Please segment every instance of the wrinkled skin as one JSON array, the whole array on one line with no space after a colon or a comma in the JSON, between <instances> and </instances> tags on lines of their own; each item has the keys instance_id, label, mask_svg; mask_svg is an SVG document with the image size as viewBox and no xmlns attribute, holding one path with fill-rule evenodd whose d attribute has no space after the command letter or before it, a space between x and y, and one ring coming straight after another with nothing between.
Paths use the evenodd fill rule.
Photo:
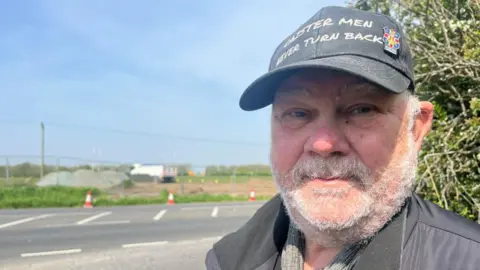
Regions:
<instances>
[{"instance_id":1,"label":"wrinkled skin","mask_svg":"<svg viewBox=\"0 0 480 270\"><path fill-rule=\"evenodd\" d=\"M410 193L415 177L417 162L417 155L424 137L430 129L433 116L433 105L428 102L421 102L407 93L395 94L376 87L353 76L339 73L329 73L319 70L304 70L295 74L284 81L277 92L272 108L271 135L271 163L276 183L285 202L287 210L294 224L305 234L307 241L307 263L309 257L315 258L311 264L317 266L325 265L345 244L354 242L374 234L399 210Z\"/></svg>"}]
</instances>

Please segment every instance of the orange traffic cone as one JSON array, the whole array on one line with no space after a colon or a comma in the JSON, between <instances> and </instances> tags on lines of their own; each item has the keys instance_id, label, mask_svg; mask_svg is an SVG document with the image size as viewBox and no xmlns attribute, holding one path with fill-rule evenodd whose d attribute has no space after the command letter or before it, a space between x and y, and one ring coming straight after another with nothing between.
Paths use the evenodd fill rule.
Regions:
<instances>
[{"instance_id":1,"label":"orange traffic cone","mask_svg":"<svg viewBox=\"0 0 480 270\"><path fill-rule=\"evenodd\" d=\"M175 204L174 202L174 198L173 191L170 191L168 196L168 200L167 204L171 205Z\"/></svg>"},{"instance_id":2,"label":"orange traffic cone","mask_svg":"<svg viewBox=\"0 0 480 270\"><path fill-rule=\"evenodd\" d=\"M252 189L250 193L249 201L255 201L255 191Z\"/></svg>"},{"instance_id":3,"label":"orange traffic cone","mask_svg":"<svg viewBox=\"0 0 480 270\"><path fill-rule=\"evenodd\" d=\"M91 191L88 191L85 202L83 208L91 208L93 207L92 202L92 200Z\"/></svg>"}]
</instances>

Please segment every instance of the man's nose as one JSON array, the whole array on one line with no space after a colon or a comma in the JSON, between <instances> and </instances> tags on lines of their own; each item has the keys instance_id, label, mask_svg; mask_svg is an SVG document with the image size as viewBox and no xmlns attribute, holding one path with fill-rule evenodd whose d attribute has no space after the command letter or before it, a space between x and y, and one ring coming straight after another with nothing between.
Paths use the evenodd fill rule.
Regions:
<instances>
[{"instance_id":1,"label":"man's nose","mask_svg":"<svg viewBox=\"0 0 480 270\"><path fill-rule=\"evenodd\" d=\"M324 126L316 129L310 137L305 146L305 150L309 155L315 154L320 155L326 157L333 155L345 155L349 153L350 148L348 143L341 131L337 128L333 126Z\"/></svg>"}]
</instances>

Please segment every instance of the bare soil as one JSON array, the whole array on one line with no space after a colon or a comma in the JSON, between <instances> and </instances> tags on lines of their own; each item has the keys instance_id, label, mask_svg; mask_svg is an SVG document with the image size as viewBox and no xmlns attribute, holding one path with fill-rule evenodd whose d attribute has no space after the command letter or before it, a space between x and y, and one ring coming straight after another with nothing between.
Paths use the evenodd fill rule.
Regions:
<instances>
[{"instance_id":1,"label":"bare soil","mask_svg":"<svg viewBox=\"0 0 480 270\"><path fill-rule=\"evenodd\" d=\"M201 193L218 194L222 194L241 195L248 196L252 188L257 196L271 196L277 194L277 189L273 181L274 180L268 180L252 178L247 181L233 184L231 183L217 183L213 182L197 183L167 183L169 184L161 183L156 184L154 183L137 183L133 188L125 189L121 192L125 195L144 196L157 196L161 191L165 189L173 191L176 194L197 194Z\"/></svg>"}]
</instances>

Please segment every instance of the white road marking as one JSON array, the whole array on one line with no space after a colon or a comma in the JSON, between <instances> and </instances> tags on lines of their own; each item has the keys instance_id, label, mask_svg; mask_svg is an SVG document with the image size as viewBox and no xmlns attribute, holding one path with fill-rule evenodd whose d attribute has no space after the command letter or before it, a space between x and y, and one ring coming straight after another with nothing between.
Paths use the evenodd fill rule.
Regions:
<instances>
[{"instance_id":1,"label":"white road marking","mask_svg":"<svg viewBox=\"0 0 480 270\"><path fill-rule=\"evenodd\" d=\"M108 225L123 224L127 224L132 222L129 220L116 220L118 221L112 220L114 221L101 221L88 223L87 225Z\"/></svg>"},{"instance_id":2,"label":"white road marking","mask_svg":"<svg viewBox=\"0 0 480 270\"><path fill-rule=\"evenodd\" d=\"M156 221L160 220L167 211L168 210L164 209L160 211L157 215L153 217L153 220L157 220Z\"/></svg>"},{"instance_id":3,"label":"white road marking","mask_svg":"<svg viewBox=\"0 0 480 270\"><path fill-rule=\"evenodd\" d=\"M112 221L105 221L91 222L83 225L87 226L104 225L109 225L124 224L131 223L131 221L129 220L116 220ZM63 224L57 224L42 226L42 228L59 228L66 227L79 226L75 223L67 223Z\"/></svg>"},{"instance_id":4,"label":"white road marking","mask_svg":"<svg viewBox=\"0 0 480 270\"><path fill-rule=\"evenodd\" d=\"M161 241L157 242L147 242L139 243L125 244L121 246L124 248L133 248L137 247L150 246L163 245L168 243L168 241Z\"/></svg>"},{"instance_id":5,"label":"white road marking","mask_svg":"<svg viewBox=\"0 0 480 270\"><path fill-rule=\"evenodd\" d=\"M21 257L29 257L40 256L57 255L70 254L75 253L79 253L83 251L80 249L70 249L68 250L62 250L52 251L33 253L25 253L21 254Z\"/></svg>"},{"instance_id":6,"label":"white road marking","mask_svg":"<svg viewBox=\"0 0 480 270\"><path fill-rule=\"evenodd\" d=\"M202 238L201 241L214 241L219 240L223 237L221 236L216 236L218 237L214 237Z\"/></svg>"},{"instance_id":7,"label":"white road marking","mask_svg":"<svg viewBox=\"0 0 480 270\"><path fill-rule=\"evenodd\" d=\"M45 218L50 217L55 215L53 214L47 214L43 215L27 218L11 222L2 224L0 224L0 229L3 228L9 227L24 223L29 222L36 220Z\"/></svg>"},{"instance_id":8,"label":"white road marking","mask_svg":"<svg viewBox=\"0 0 480 270\"><path fill-rule=\"evenodd\" d=\"M75 224L80 225L85 224L89 222L102 217L108 215L109 215L113 212L105 212L98 214L82 220L79 221Z\"/></svg>"},{"instance_id":9,"label":"white road marking","mask_svg":"<svg viewBox=\"0 0 480 270\"><path fill-rule=\"evenodd\" d=\"M169 244L175 245L193 245L203 241L217 241L221 239L222 237L220 236L216 236L218 237L212 237L197 239L184 240L176 241L169 242Z\"/></svg>"},{"instance_id":10,"label":"white road marking","mask_svg":"<svg viewBox=\"0 0 480 270\"><path fill-rule=\"evenodd\" d=\"M215 241L220 239L224 236L218 236L216 237L210 237L198 239L188 240L175 241L171 242L167 241L147 242L140 243L124 244L121 246L124 248L133 248L138 247L153 246L169 244L178 244L182 245L189 244L195 244L199 242L200 241Z\"/></svg>"},{"instance_id":11,"label":"white road marking","mask_svg":"<svg viewBox=\"0 0 480 270\"><path fill-rule=\"evenodd\" d=\"M212 212L211 215L213 217L217 217L218 215L219 207L214 207Z\"/></svg>"}]
</instances>

